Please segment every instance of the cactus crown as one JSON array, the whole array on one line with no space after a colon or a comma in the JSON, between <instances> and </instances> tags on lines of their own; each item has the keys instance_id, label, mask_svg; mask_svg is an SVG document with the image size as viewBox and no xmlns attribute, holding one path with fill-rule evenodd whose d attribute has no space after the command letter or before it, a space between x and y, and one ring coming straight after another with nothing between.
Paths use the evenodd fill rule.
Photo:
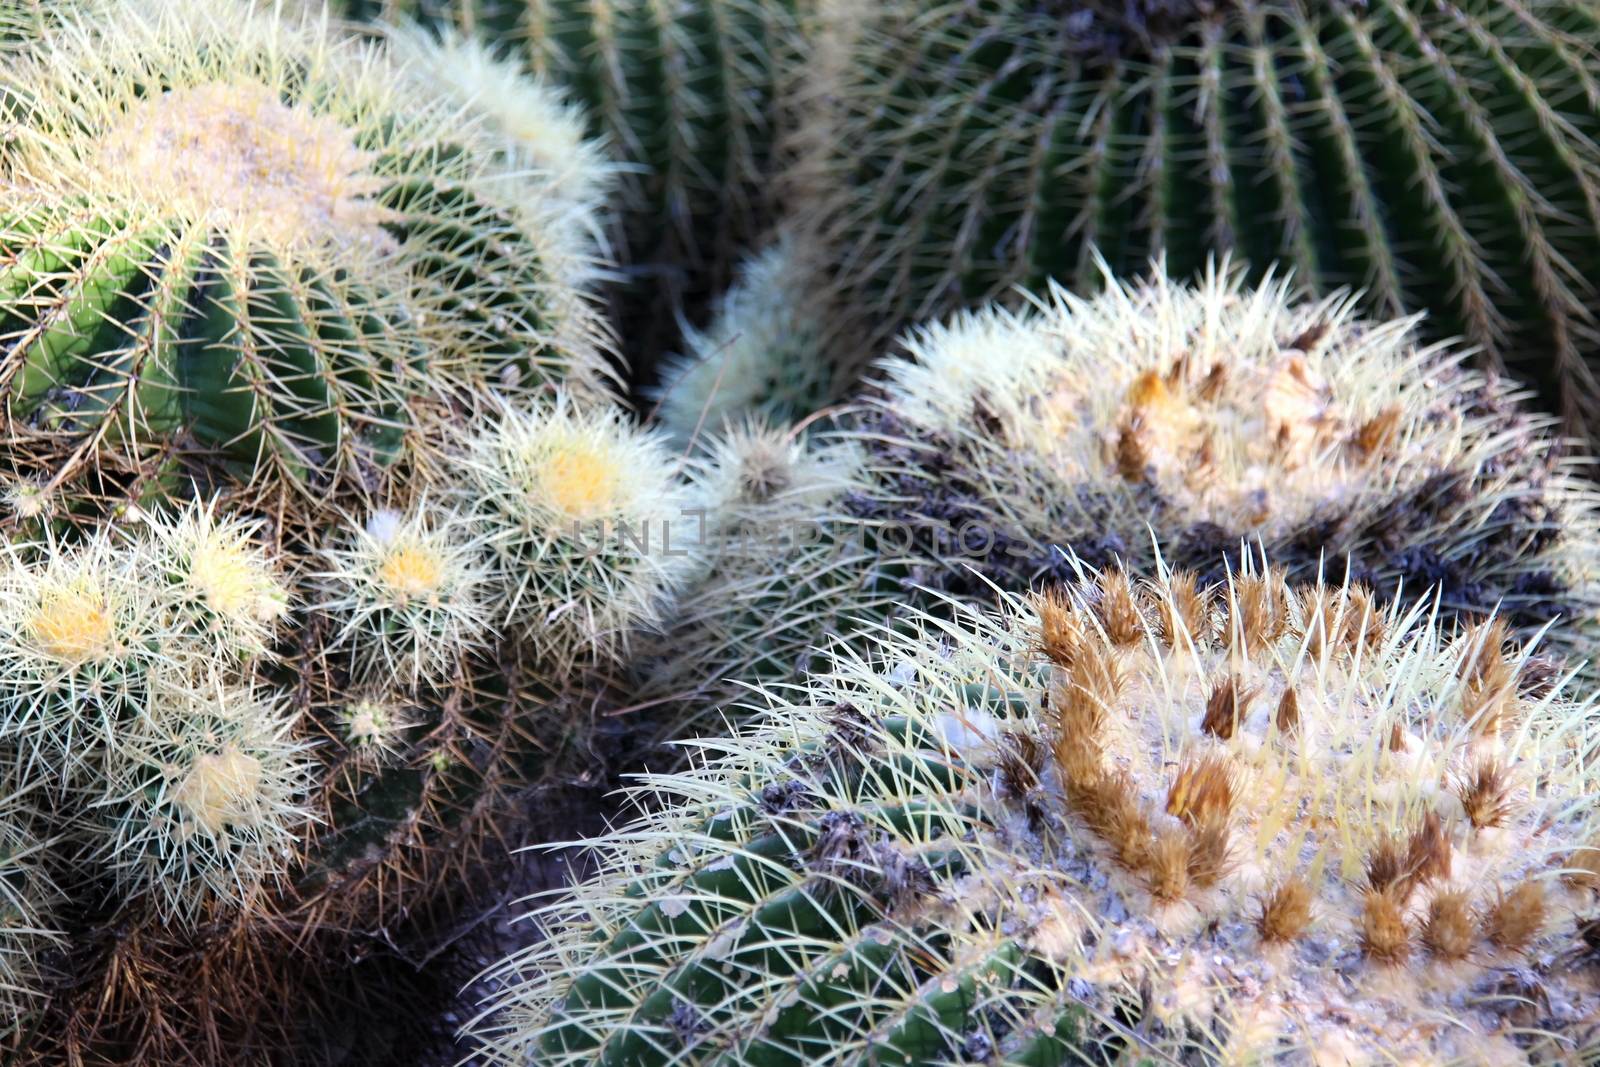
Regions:
<instances>
[{"instance_id":1,"label":"cactus crown","mask_svg":"<svg viewBox=\"0 0 1600 1067\"><path fill-rule=\"evenodd\" d=\"M1261 540L1275 558L1301 576L1346 564L1387 595L1442 589L1444 610L1482 614L1500 607L1528 633L1559 617L1565 640L1596 616L1593 586L1600 546L1594 535L1595 492L1504 387L1463 370L1451 350L1417 344L1410 319L1372 324L1343 296L1305 302L1282 280L1251 288L1217 268L1192 287L1160 279L1144 283L1115 283L1091 299L1054 289L1026 313L989 309L916 331L907 339L908 356L883 363L885 384L861 438L880 477L862 511L867 517L940 521L980 549L963 560L1012 590L1070 572L1056 546L1069 547L1098 564L1121 558L1148 562L1151 527L1180 564L1211 572L1245 540Z\"/></svg>"},{"instance_id":2,"label":"cactus crown","mask_svg":"<svg viewBox=\"0 0 1600 1067\"><path fill-rule=\"evenodd\" d=\"M473 517L491 554L493 578L508 595L508 616L561 656L583 647L607 646L633 627L658 622L664 599L693 573L705 548L698 511L701 495L681 477L681 465L657 434L628 425L617 410L579 405L563 392L553 402L527 410L504 408L488 427L470 440L458 458L460 506Z\"/></svg>"},{"instance_id":3,"label":"cactus crown","mask_svg":"<svg viewBox=\"0 0 1600 1067\"><path fill-rule=\"evenodd\" d=\"M1112 571L1025 603L1008 596L1002 616L921 621L772 702L771 718L741 737L711 744L704 768L643 783L652 814L605 841L600 876L545 912L552 939L502 966L508 988L478 1030L498 1062L767 1064L825 1049L838 1061L1064 1063L1128 1054L1252 1061L1337 1046L1350 1063L1395 1057L1457 1063L1597 1048L1595 987L1582 932L1595 903L1592 717L1549 687L1517 684L1525 658L1496 623L1452 632L1421 611L1378 610L1360 586L1288 586L1270 569L1207 587L1185 572L1138 584ZM1532 988L1542 1008L1533 1027L1515 990Z\"/></svg>"}]
</instances>

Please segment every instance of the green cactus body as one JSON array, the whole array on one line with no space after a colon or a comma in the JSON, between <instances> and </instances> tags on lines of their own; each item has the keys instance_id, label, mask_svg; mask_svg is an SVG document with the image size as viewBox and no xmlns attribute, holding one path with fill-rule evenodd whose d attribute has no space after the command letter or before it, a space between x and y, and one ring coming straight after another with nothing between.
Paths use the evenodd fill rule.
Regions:
<instances>
[{"instance_id":1,"label":"green cactus body","mask_svg":"<svg viewBox=\"0 0 1600 1067\"><path fill-rule=\"evenodd\" d=\"M770 714L741 735L707 745L701 767L650 779L640 821L602 839L600 874L538 913L550 938L501 964L488 1011L469 1028L488 1062L590 1065L1004 1064L1308 1060L1330 1050L1352 1064L1395 1057L1453 1064L1594 1053L1598 1046L1588 933L1600 856L1584 750L1593 719L1559 694L1518 689L1526 652L1502 647L1503 628L1442 629L1421 612L1375 611L1358 588L1286 587L1276 575L1240 574L1218 588L1167 573L1136 588L1112 573L1030 603L1004 597L999 616L925 617L797 684L765 692ZM1515 988L1523 959L1544 959L1536 984L1554 1007L1536 1035L1511 1036L1517 1001L1489 991Z\"/></svg>"},{"instance_id":2,"label":"green cactus body","mask_svg":"<svg viewBox=\"0 0 1600 1067\"><path fill-rule=\"evenodd\" d=\"M154 446L175 443L229 460L248 477L265 470L301 485L370 474L401 456L415 428L410 405L420 397L490 377L501 385L537 387L600 358L560 317L587 314L567 291L565 231L542 223L540 190L524 186L490 145L493 138L420 96L367 49L327 43L310 27L239 9L162 3L154 10L114 3L49 38L0 78L17 120L7 179L0 188L0 335L7 353L0 379L13 427L61 446L62 462L47 473L55 482L118 452L137 462Z\"/></svg>"},{"instance_id":3,"label":"green cactus body","mask_svg":"<svg viewBox=\"0 0 1600 1067\"><path fill-rule=\"evenodd\" d=\"M815 263L795 239L785 236L757 255L742 261L736 281L718 297L705 331L687 327L684 337L685 352L668 361L661 371L662 382L656 391L659 423L683 443L692 442L699 433L717 433L753 416L790 425L821 409L836 387L823 341L828 325L824 311L812 303Z\"/></svg>"},{"instance_id":4,"label":"green cactus body","mask_svg":"<svg viewBox=\"0 0 1600 1067\"><path fill-rule=\"evenodd\" d=\"M1246 0L1236 4L1123 5L1002 1L942 11L914 2L868 5L833 27L845 55L824 116L822 183L836 186L824 228L839 241L839 288L859 300L863 317L886 334L921 318L1002 295L1014 284L1094 287L1094 250L1121 276L1161 253L1175 278L1197 272L1214 252L1230 250L1259 274L1276 263L1319 291L1360 287L1366 310L1382 317L1427 310L1434 337L1463 336L1538 385L1543 402L1571 418L1592 414L1596 405L1594 294L1600 266L1600 101L1595 72L1600 25L1588 4L1563 0L1526 4L1481 0L1446 3Z\"/></svg>"},{"instance_id":5,"label":"green cactus body","mask_svg":"<svg viewBox=\"0 0 1600 1067\"><path fill-rule=\"evenodd\" d=\"M595 135L606 140L626 167L620 175L626 216L614 243L629 277L617 316L630 340L630 353L643 367L668 344L674 312L686 306L695 312L731 279L736 256L756 242L772 217L777 199L774 182L780 139L790 119L786 105L803 46L801 22L808 7L785 0L723 0L683 4L649 0L469 0L457 3L343 3L343 10L356 19L408 17L477 34L496 47L519 50L527 68L587 107Z\"/></svg>"}]
</instances>

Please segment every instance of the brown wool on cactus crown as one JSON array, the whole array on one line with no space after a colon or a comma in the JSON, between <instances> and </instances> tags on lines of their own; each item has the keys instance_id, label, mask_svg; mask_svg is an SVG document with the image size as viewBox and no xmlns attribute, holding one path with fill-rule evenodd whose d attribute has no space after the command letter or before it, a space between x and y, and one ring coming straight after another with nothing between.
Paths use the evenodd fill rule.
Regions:
<instances>
[{"instance_id":1,"label":"brown wool on cactus crown","mask_svg":"<svg viewBox=\"0 0 1600 1067\"><path fill-rule=\"evenodd\" d=\"M1434 894L1428 904L1419 935L1424 946L1433 957L1442 961L1453 962L1465 959L1472 950L1477 938L1477 928L1472 912L1470 893L1460 890L1446 890Z\"/></svg>"},{"instance_id":2,"label":"brown wool on cactus crown","mask_svg":"<svg viewBox=\"0 0 1600 1067\"><path fill-rule=\"evenodd\" d=\"M1111 1019L1132 1002L1143 1015L1133 1038L1157 1058L1187 1056L1198 1033L1218 1057L1244 1063L1331 1049L1348 1062L1519 1062L1518 1025L1504 1000L1478 995L1512 951L1552 962L1540 978L1561 1019L1600 1013L1600 990L1576 949L1574 917L1591 912L1596 782L1587 754L1596 742L1592 717L1559 690L1536 698L1514 695L1499 732L1484 735L1462 716L1460 654L1453 630L1422 611L1383 607L1381 641L1334 642L1313 655L1306 623L1320 597L1305 587L1285 591L1283 633L1250 652L1221 631L1166 640L1158 611L1143 615L1144 638L1114 647L1101 629L1099 588L1092 581L1030 600L1004 595L1001 614L909 619L905 628L879 633L870 657L848 649L793 691L771 692L772 716L699 769L659 784L678 801L650 809L643 827L603 848L603 874L559 909L553 943L506 967L516 981L506 998L534 1028L581 1024L596 1035L629 1033L628 1014L693 954L722 951L717 929L687 930L658 962L596 960L595 929L623 929L641 906L631 886L673 913L682 908L683 858L659 865L661 843L696 839L693 870L725 870L771 822L726 820L749 802L750 784L803 772L816 811L857 813L874 832L868 854L886 875L911 851L960 860L933 866L913 901L861 933L915 953L934 985L992 947L1000 929L1046 984L997 987L995 1003L1023 1018L1055 1010L1070 981L1072 1002ZM703 1039L733 1041L789 994L794 973L756 968L738 1005L702 1004ZM1497 826L1474 826L1450 785L1492 757L1518 782L1537 781ZM835 736L823 710L843 703L857 709L857 729L872 739L848 765L807 756ZM876 1031L869 999L843 995L837 1053L865 1055ZM1259 697L1231 708L1227 736L1205 727L1219 678ZM565 995L588 972L628 993L591 1009ZM761 896L729 902L728 921L760 924ZM1054 657L1043 630L1083 636L1071 655ZM1108 669L1118 677L1114 701L1065 700L1063 693L1100 693ZM1298 696L1295 729L1279 730L1277 711L1291 685ZM909 828L884 812L908 809L942 813ZM730 839L701 832L707 818L730 828ZM1387 734L1398 722L1408 743L1392 750ZM1160 571L1146 591L1166 596L1168 576ZM1543 888L1542 910L1532 905L1529 884ZM1221 599L1238 598L1235 576Z\"/></svg>"},{"instance_id":3,"label":"brown wool on cactus crown","mask_svg":"<svg viewBox=\"0 0 1600 1067\"><path fill-rule=\"evenodd\" d=\"M1560 648L1575 641L1575 622L1600 607L1592 576L1600 562L1596 493L1575 461L1565 461L1537 418L1518 411L1506 388L1461 369L1456 353L1419 344L1409 322L1363 322L1346 299L1303 301L1280 281L1248 289L1219 270L1190 285L1164 280L1109 284L1093 298L1052 290L1023 312L987 309L917 329L904 339L904 354L883 361L884 388L869 400L871 425L859 437L882 475L867 494L878 514L900 515L910 491L930 509L954 505L989 528L1045 544L1076 545L1147 571L1152 533L1175 551L1174 563L1215 573L1221 553L1259 542L1300 580L1353 563L1388 597L1400 590L1409 603L1429 598L1442 581L1445 613L1504 610L1523 636L1556 619L1549 641ZM1326 640L1382 642L1382 612L1365 612L1368 593L1354 592ZM1275 616L1246 586L1240 640L1260 640ZM1002 585L1022 581L1007 560L967 561ZM1555 583L1549 592L1529 593L1533 574Z\"/></svg>"}]
</instances>

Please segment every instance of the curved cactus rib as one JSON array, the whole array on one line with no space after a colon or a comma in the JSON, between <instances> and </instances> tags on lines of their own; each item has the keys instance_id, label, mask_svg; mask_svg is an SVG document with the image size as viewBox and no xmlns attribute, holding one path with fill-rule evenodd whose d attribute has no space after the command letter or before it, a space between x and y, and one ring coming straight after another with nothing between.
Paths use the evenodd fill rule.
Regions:
<instances>
[{"instance_id":1,"label":"curved cactus rib","mask_svg":"<svg viewBox=\"0 0 1600 1067\"><path fill-rule=\"evenodd\" d=\"M1230 251L1259 278L1276 265L1320 292L1361 285L1367 307L1385 316L1426 310L1432 337L1467 336L1489 367L1507 367L1537 384L1546 403L1574 424L1595 407L1597 331L1591 306L1600 266L1600 159L1593 13L1572 0L1346 4L1332 0L1282 0L1162 12L1161 18L1080 5L1069 16L1019 0L945 10L936 20L910 0L861 12L861 29L839 31L845 53L830 93L845 102L820 117L832 187L808 215L840 248L833 276L838 292L869 295L858 327L881 341L916 320L1052 280L1081 291L1098 285L1089 246L1120 276L1167 246L1167 268L1179 277L1202 268L1212 253ZM1094 174L1087 196L1076 178Z\"/></svg>"}]
</instances>

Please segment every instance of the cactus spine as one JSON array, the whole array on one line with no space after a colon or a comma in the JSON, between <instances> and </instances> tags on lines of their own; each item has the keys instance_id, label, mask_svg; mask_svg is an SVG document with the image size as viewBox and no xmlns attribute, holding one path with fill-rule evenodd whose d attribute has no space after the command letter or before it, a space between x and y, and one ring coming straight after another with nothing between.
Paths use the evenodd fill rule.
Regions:
<instances>
[{"instance_id":1,"label":"cactus spine","mask_svg":"<svg viewBox=\"0 0 1600 1067\"><path fill-rule=\"evenodd\" d=\"M853 1062L1051 1064L1136 1058L1309 1058L1332 1046L1354 1062L1400 1055L1437 1063L1591 1053L1597 1048L1585 931L1594 907L1592 771L1580 756L1593 720L1561 695L1521 696L1512 682L1524 660L1493 627L1453 634L1419 612L1373 611L1356 587L1287 587L1272 573L1235 575L1219 588L1168 573L1144 587L1112 572L1026 606L1011 597L1002 616L924 622L839 661L790 694L768 693L769 719L710 750L702 767L645 786L663 804L605 841L604 870L570 899L542 909L551 938L501 965L504 990L475 1028L491 1063L581 1064ZM1518 784L1502 825L1476 826L1464 815L1457 786L1488 765ZM1515 1038L1519 981L1553 1006L1535 1034ZM1551 961L1525 977L1522 958Z\"/></svg>"}]
</instances>

